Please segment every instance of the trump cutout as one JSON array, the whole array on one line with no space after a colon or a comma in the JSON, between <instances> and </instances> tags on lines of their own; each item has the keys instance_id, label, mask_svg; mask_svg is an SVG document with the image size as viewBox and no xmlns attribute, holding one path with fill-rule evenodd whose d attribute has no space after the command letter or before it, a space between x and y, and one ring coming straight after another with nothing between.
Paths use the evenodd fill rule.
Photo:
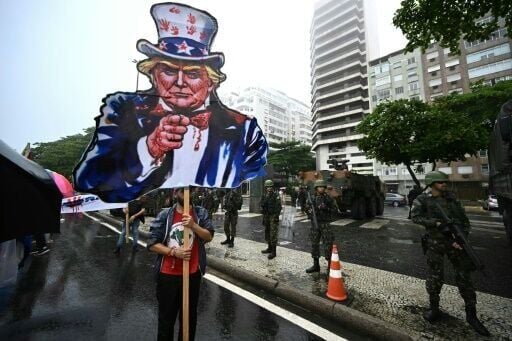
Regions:
<instances>
[{"instance_id":1,"label":"trump cutout","mask_svg":"<svg viewBox=\"0 0 512 341\"><path fill-rule=\"evenodd\" d=\"M152 86L149 90L135 93L119 92L106 96L100 109L101 113L96 119L96 130L92 141L74 170L75 190L97 194L104 202L127 202L148 191L161 187L167 188L188 186L219 187L230 188L239 186L241 182L264 174L268 146L265 138L255 119L228 108L220 102L216 90L226 77L220 70L224 62L224 54L209 51L217 30L217 20L207 12L177 3L154 4L150 10L158 31L158 42L154 44L142 39L137 42L137 50L149 57L137 63L138 70L150 78Z\"/></svg>"}]
</instances>

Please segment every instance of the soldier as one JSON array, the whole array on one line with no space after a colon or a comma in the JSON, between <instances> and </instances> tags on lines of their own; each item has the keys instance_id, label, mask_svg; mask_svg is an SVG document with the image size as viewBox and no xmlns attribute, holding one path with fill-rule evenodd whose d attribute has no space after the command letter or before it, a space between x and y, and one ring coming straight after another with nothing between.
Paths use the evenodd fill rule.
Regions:
<instances>
[{"instance_id":1,"label":"soldier","mask_svg":"<svg viewBox=\"0 0 512 341\"><path fill-rule=\"evenodd\" d=\"M312 255L314 263L312 267L305 269L307 273L320 272L319 259L320 255L319 244L321 237L323 246L325 258L330 264L331 254L331 250L334 240L334 235L329 225L332 213L336 211L334 200L325 192L326 188L325 180L315 180L315 194L312 199L312 203L307 203L306 209L309 215L311 216L313 212L311 205L312 204L314 208L318 225L319 226L312 226L310 230L310 238L312 246Z\"/></svg>"},{"instance_id":2,"label":"soldier","mask_svg":"<svg viewBox=\"0 0 512 341\"><path fill-rule=\"evenodd\" d=\"M262 197L260 205L263 216L263 224L265 227L265 239L268 244L268 248L261 251L264 254L268 254L268 260L272 259L276 257L276 249L278 236L279 220L279 216L282 208L280 199L278 195L274 190L272 180L266 180L264 184L266 190Z\"/></svg>"},{"instance_id":3,"label":"soldier","mask_svg":"<svg viewBox=\"0 0 512 341\"><path fill-rule=\"evenodd\" d=\"M414 186L410 191L407 196L408 198L409 212L408 219L411 219L411 215L412 207L414 201L422 192L421 186L415 185Z\"/></svg>"},{"instance_id":4,"label":"soldier","mask_svg":"<svg viewBox=\"0 0 512 341\"><path fill-rule=\"evenodd\" d=\"M439 171L433 171L426 174L425 179L426 184L431 187L431 193L419 195L414 202L411 214L413 223L424 225L428 233L421 239L427 259L428 271L426 282L426 289L429 295L430 309L424 313L423 318L432 323L442 317L439 307L439 296L444 280L444 258L445 254L454 267L456 284L465 303L466 317L467 321L477 333L486 336L490 335L488 331L476 316L476 294L470 276L470 270L467 265L467 256L462 250L461 246L449 237L442 233L440 227L443 223L441 213L434 203L437 202L451 219L462 226L468 236L470 229L470 224L463 207L452 192L448 192L447 185L448 176L444 173Z\"/></svg>"},{"instance_id":5,"label":"soldier","mask_svg":"<svg viewBox=\"0 0 512 341\"><path fill-rule=\"evenodd\" d=\"M236 235L236 228L238 216L238 210L241 209L243 201L241 194L235 189L227 190L227 191L224 197L224 202L223 206L225 210L224 229L226 236L226 240L220 243L223 245L227 244L230 248L234 247L234 239Z\"/></svg>"},{"instance_id":6,"label":"soldier","mask_svg":"<svg viewBox=\"0 0 512 341\"><path fill-rule=\"evenodd\" d=\"M307 198L306 197L307 195L305 186L300 186L299 192L298 195L298 199L302 214L303 213L305 213L306 203Z\"/></svg>"},{"instance_id":7,"label":"soldier","mask_svg":"<svg viewBox=\"0 0 512 341\"><path fill-rule=\"evenodd\" d=\"M193 191L191 196L192 204L195 206L203 206L203 197L201 192L201 188L197 187L195 187Z\"/></svg>"},{"instance_id":8,"label":"soldier","mask_svg":"<svg viewBox=\"0 0 512 341\"><path fill-rule=\"evenodd\" d=\"M208 211L208 215L211 221L212 219L213 221L213 214L215 213L216 205L217 205L216 200L217 200L214 192L212 188L208 188L204 196L203 203L203 207Z\"/></svg>"}]
</instances>

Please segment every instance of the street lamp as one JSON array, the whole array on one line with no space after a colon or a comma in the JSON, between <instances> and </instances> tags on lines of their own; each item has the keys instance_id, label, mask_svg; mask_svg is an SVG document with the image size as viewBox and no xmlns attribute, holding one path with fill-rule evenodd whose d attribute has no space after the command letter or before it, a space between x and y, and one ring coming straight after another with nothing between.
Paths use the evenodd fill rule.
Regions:
<instances>
[{"instance_id":1,"label":"street lamp","mask_svg":"<svg viewBox=\"0 0 512 341\"><path fill-rule=\"evenodd\" d=\"M136 92L135 90L136 94L138 90L139 76L139 72L137 68L136 71L137 69L136 85ZM136 64L138 63L138 60L134 59L131 61Z\"/></svg>"}]
</instances>

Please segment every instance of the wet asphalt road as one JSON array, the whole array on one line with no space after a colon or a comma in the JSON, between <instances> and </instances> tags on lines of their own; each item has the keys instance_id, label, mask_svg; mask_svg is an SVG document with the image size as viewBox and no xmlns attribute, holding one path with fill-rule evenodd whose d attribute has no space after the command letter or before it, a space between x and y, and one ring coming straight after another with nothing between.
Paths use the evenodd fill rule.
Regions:
<instances>
[{"instance_id":1,"label":"wet asphalt road","mask_svg":"<svg viewBox=\"0 0 512 341\"><path fill-rule=\"evenodd\" d=\"M370 267L425 279L427 269L426 261L421 248L420 239L424 231L423 227L413 224L407 219L408 207L394 208L386 205L383 218L390 221L378 230L366 229L359 227L366 221L356 221L345 226L335 226L333 229L341 260ZM478 222L479 228L472 231L470 235L470 242L486 268L486 276L480 273L473 273L474 282L476 290L512 299L512 247L505 238L505 232L490 228L485 230L485 222ZM264 242L264 232L261 222L261 217L253 218L240 218L237 233L241 237L257 241ZM284 247L310 252L309 234L310 222L295 222L293 233L293 238ZM445 279L448 284L455 285L454 275L450 264L445 265ZM222 231L222 221L215 221L218 230Z\"/></svg>"},{"instance_id":2,"label":"wet asphalt road","mask_svg":"<svg viewBox=\"0 0 512 341\"><path fill-rule=\"evenodd\" d=\"M124 251L119 257L111 254L118 235L87 218L66 219L62 225L60 235L54 235L50 254L32 258L20 274L17 285L0 289L0 340L156 340L157 308L152 268L154 256L144 250L135 253ZM209 281L204 280L199 303L199 320L196 340L321 340L312 334L272 313Z\"/></svg>"}]
</instances>

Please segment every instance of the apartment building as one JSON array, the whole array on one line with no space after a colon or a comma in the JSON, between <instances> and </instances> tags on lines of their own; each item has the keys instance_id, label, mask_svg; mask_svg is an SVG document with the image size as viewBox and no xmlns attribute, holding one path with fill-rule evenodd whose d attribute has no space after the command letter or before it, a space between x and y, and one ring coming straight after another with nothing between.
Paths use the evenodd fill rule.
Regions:
<instances>
[{"instance_id":1,"label":"apartment building","mask_svg":"<svg viewBox=\"0 0 512 341\"><path fill-rule=\"evenodd\" d=\"M471 84L479 81L490 85L500 81L512 79L512 40L505 36L506 32L503 19L500 23L501 27L490 35L487 39L472 42L461 41L459 45L461 53L457 55L452 54L448 48L443 48L436 44L430 46L422 57L424 76L425 97L427 101L433 101L436 97L448 95L452 93L465 93L470 91ZM449 164L441 163L436 164L438 169L447 173L455 189L461 197L469 199L483 198L486 194L488 185L488 175L489 167L486 151L481 151L477 157L468 157L466 161L453 162ZM483 22L490 21L491 17L487 16L478 21Z\"/></svg>"},{"instance_id":2,"label":"apartment building","mask_svg":"<svg viewBox=\"0 0 512 341\"><path fill-rule=\"evenodd\" d=\"M330 158L343 159L349 159L349 168L360 173L373 173L373 161L365 156L363 152L358 149L357 140L363 137L355 131L356 127L370 110L368 90L367 55L367 38L365 22L365 12L363 0L324 0L317 3L315 9L310 31L311 37L311 79L313 135L312 140L312 150L316 153L317 169L328 169L332 166L327 163Z\"/></svg>"},{"instance_id":3,"label":"apartment building","mask_svg":"<svg viewBox=\"0 0 512 341\"><path fill-rule=\"evenodd\" d=\"M266 137L269 143L277 143L294 140L299 141L305 144L311 145L312 134L311 123L311 115L310 108L305 104L288 96L283 92L273 89L266 89L259 87L248 87L241 90L233 91L226 94L219 92L222 102L229 107L256 118Z\"/></svg>"},{"instance_id":4,"label":"apartment building","mask_svg":"<svg viewBox=\"0 0 512 341\"><path fill-rule=\"evenodd\" d=\"M404 53L403 49L389 54L369 62L369 91L371 99L370 108L373 111L378 104L383 101L391 101L401 99L416 99L425 101L425 89L423 79L422 55L420 49L417 49L412 52ZM374 160L374 174L379 176L387 185L388 191L397 193L406 194L410 191L415 184L408 170L405 165L386 165ZM431 165L427 164L418 164L413 167L416 177L420 182L424 182L425 173L431 170Z\"/></svg>"}]
</instances>

